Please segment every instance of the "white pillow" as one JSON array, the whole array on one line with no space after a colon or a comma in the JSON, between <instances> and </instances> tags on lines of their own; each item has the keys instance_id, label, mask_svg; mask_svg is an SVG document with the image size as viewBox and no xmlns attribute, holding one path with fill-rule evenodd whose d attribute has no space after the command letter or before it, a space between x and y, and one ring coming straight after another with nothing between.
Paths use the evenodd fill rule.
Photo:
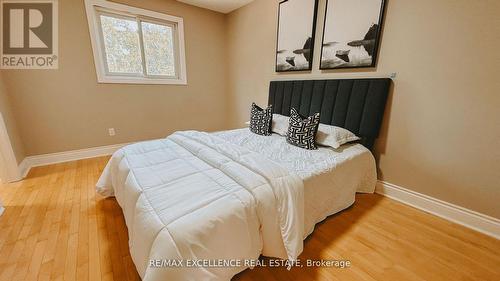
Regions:
<instances>
[{"instance_id":1,"label":"white pillow","mask_svg":"<svg viewBox=\"0 0 500 281\"><path fill-rule=\"evenodd\" d=\"M319 124L318 131L316 137L316 143L325 146L329 146L335 149L339 148L342 145L349 142L360 140L361 139L348 130L340 127L322 124Z\"/></svg>"},{"instance_id":2,"label":"white pillow","mask_svg":"<svg viewBox=\"0 0 500 281\"><path fill-rule=\"evenodd\" d=\"M282 136L286 136L288 130L289 122L289 117L278 114L273 114L272 123L272 129L271 127L272 132L276 133Z\"/></svg>"}]
</instances>

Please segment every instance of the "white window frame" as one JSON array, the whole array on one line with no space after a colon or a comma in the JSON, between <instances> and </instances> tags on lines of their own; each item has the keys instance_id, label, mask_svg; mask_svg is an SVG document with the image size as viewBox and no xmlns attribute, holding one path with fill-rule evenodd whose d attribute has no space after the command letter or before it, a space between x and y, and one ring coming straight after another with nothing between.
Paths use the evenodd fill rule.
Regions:
<instances>
[{"instance_id":1,"label":"white window frame","mask_svg":"<svg viewBox=\"0 0 500 281\"><path fill-rule=\"evenodd\" d=\"M98 83L148 84L172 84L187 85L183 18L172 16L152 11L115 3L103 0L85 0L86 10L96 70ZM100 20L101 14L108 14L115 17L123 17L129 19L135 19L138 23L138 31L142 39L142 22L155 23L172 27L174 40L174 52L176 76L170 76L148 75L146 68L146 60L144 50L143 41L139 40L142 62L143 74L117 74L108 72L107 62Z\"/></svg>"}]
</instances>

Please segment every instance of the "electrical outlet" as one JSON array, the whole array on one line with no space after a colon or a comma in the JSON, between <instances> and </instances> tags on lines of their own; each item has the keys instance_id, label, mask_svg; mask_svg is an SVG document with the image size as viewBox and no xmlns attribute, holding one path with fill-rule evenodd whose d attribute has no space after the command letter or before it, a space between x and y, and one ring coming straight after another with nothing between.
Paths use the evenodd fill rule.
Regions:
<instances>
[{"instance_id":1,"label":"electrical outlet","mask_svg":"<svg viewBox=\"0 0 500 281\"><path fill-rule=\"evenodd\" d=\"M109 136L115 136L116 134L115 129L113 128L109 128L108 130Z\"/></svg>"}]
</instances>

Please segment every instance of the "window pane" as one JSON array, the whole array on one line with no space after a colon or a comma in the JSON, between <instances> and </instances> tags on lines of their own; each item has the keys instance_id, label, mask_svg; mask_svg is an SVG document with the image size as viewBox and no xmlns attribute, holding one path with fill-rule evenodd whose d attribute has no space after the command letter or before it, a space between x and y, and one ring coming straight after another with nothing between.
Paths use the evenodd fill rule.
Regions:
<instances>
[{"instance_id":1,"label":"window pane","mask_svg":"<svg viewBox=\"0 0 500 281\"><path fill-rule=\"evenodd\" d=\"M106 15L100 15L101 22L108 68L109 73L118 73L141 74L143 73L138 32L138 25L135 20L111 17Z\"/></svg>"},{"instance_id":2,"label":"window pane","mask_svg":"<svg viewBox=\"0 0 500 281\"><path fill-rule=\"evenodd\" d=\"M142 22L142 29L144 41L144 49L146 60L147 75L152 75L175 76L175 65L173 33L172 28L169 26L162 25L146 22Z\"/></svg>"}]
</instances>

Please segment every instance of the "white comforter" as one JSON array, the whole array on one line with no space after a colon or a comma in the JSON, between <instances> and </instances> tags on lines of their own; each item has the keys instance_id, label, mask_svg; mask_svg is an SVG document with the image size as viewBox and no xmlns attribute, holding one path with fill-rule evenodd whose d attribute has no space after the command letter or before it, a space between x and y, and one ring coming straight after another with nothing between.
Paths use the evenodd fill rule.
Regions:
<instances>
[{"instance_id":1,"label":"white comforter","mask_svg":"<svg viewBox=\"0 0 500 281\"><path fill-rule=\"evenodd\" d=\"M323 220L328 216L338 212L354 204L356 192L373 193L375 188L377 177L375 160L371 152L361 144L352 143L343 145L338 149L321 146L316 150L307 150L288 144L285 137L275 134L268 136L261 136L253 133L248 128L212 133L226 141L258 153L274 161L291 172L297 175L304 181L304 221L305 237L313 231L315 224Z\"/></svg>"},{"instance_id":2,"label":"white comforter","mask_svg":"<svg viewBox=\"0 0 500 281\"><path fill-rule=\"evenodd\" d=\"M139 143L122 148L113 155L97 184L98 192L106 196L115 196L123 211L128 229L131 255L139 273L144 280L227 280L248 266L244 264L238 267L160 267L150 266L151 261L190 260L257 259L261 253L267 256L293 260L302 252L304 231L304 212L303 183L300 178L259 154L229 143L218 137L200 132L188 131L175 133L165 139Z\"/></svg>"}]
</instances>

